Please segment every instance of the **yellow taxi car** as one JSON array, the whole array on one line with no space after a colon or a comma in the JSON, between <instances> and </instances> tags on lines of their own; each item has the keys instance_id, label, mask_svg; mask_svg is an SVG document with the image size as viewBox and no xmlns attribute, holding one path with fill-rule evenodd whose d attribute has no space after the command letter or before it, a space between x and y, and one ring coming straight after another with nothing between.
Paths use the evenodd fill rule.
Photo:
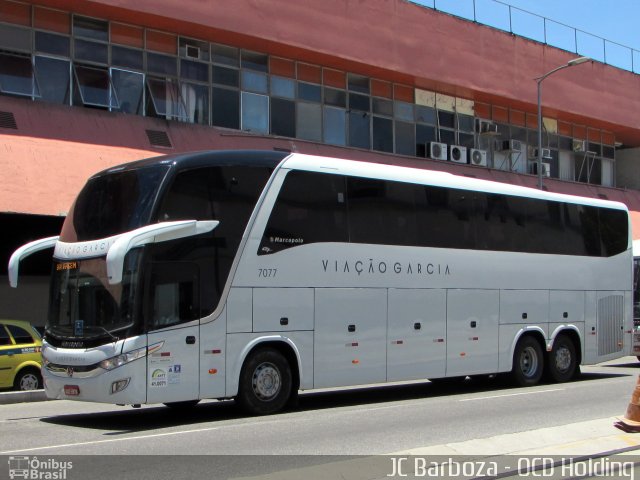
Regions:
<instances>
[{"instance_id":1,"label":"yellow taxi car","mask_svg":"<svg viewBox=\"0 0 640 480\"><path fill-rule=\"evenodd\" d=\"M17 390L32 390L42 388L42 379L40 371L42 361L41 356L42 341L40 335L30 323L26 321L0 319L0 388L13 388Z\"/></svg>"}]
</instances>

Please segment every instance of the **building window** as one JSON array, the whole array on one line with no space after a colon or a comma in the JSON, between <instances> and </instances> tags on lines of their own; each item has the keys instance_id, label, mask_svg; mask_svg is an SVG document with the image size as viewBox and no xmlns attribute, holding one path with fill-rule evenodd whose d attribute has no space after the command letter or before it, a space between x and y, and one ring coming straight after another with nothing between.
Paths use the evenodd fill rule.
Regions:
<instances>
[{"instance_id":1,"label":"building window","mask_svg":"<svg viewBox=\"0 0 640 480\"><path fill-rule=\"evenodd\" d=\"M111 79L120 103L120 111L124 113L142 115L144 104L144 75L140 73L113 68L111 70Z\"/></svg>"},{"instance_id":2,"label":"building window","mask_svg":"<svg viewBox=\"0 0 640 480\"><path fill-rule=\"evenodd\" d=\"M78 65L74 65L74 75L76 82L75 84L77 88L76 92L79 96L79 101L86 106L109 108L119 109L119 103L112 85L108 69Z\"/></svg>"},{"instance_id":3,"label":"building window","mask_svg":"<svg viewBox=\"0 0 640 480\"><path fill-rule=\"evenodd\" d=\"M396 153L403 155L416 156L416 145L415 124L401 121L395 121L395 128L396 142L395 149Z\"/></svg>"},{"instance_id":4,"label":"building window","mask_svg":"<svg viewBox=\"0 0 640 480\"><path fill-rule=\"evenodd\" d=\"M163 117L169 120L174 119L183 121L187 120L186 108L180 92L179 82L172 79L165 79L148 77L146 80L148 97L147 98L147 113L152 116Z\"/></svg>"},{"instance_id":5,"label":"building window","mask_svg":"<svg viewBox=\"0 0 640 480\"><path fill-rule=\"evenodd\" d=\"M70 41L69 37L61 35L45 32L35 31L35 50L39 52L66 57L70 57Z\"/></svg>"},{"instance_id":6,"label":"building window","mask_svg":"<svg viewBox=\"0 0 640 480\"><path fill-rule=\"evenodd\" d=\"M373 116L373 138L372 147L374 150L392 153L393 151L393 122L390 118L377 117Z\"/></svg>"},{"instance_id":7,"label":"building window","mask_svg":"<svg viewBox=\"0 0 640 480\"><path fill-rule=\"evenodd\" d=\"M206 85L195 84L183 82L181 85L181 95L185 105L186 111L186 121L193 123L205 125L209 125L209 87Z\"/></svg>"},{"instance_id":8,"label":"building window","mask_svg":"<svg viewBox=\"0 0 640 480\"><path fill-rule=\"evenodd\" d=\"M271 98L271 134L294 138L296 136L295 101L277 98Z\"/></svg>"},{"instance_id":9,"label":"building window","mask_svg":"<svg viewBox=\"0 0 640 480\"><path fill-rule=\"evenodd\" d=\"M297 109L296 137L302 139L313 141L322 141L322 107L318 104L302 102L297 102Z\"/></svg>"},{"instance_id":10,"label":"building window","mask_svg":"<svg viewBox=\"0 0 640 480\"><path fill-rule=\"evenodd\" d=\"M269 97L265 95L260 95L247 92L242 92L242 130L256 133L269 134Z\"/></svg>"},{"instance_id":11,"label":"building window","mask_svg":"<svg viewBox=\"0 0 640 480\"><path fill-rule=\"evenodd\" d=\"M268 78L266 74L256 72L252 71L243 70L241 73L242 85L242 91L249 91L257 93L268 94Z\"/></svg>"},{"instance_id":12,"label":"building window","mask_svg":"<svg viewBox=\"0 0 640 480\"><path fill-rule=\"evenodd\" d=\"M74 59L80 61L108 65L108 45L103 43L94 42L81 39L75 39L74 44Z\"/></svg>"},{"instance_id":13,"label":"building window","mask_svg":"<svg viewBox=\"0 0 640 480\"><path fill-rule=\"evenodd\" d=\"M31 51L31 29L20 27L12 25L0 24L0 48L13 51L18 51L28 53Z\"/></svg>"},{"instance_id":14,"label":"building window","mask_svg":"<svg viewBox=\"0 0 640 480\"><path fill-rule=\"evenodd\" d=\"M238 130L240 129L240 95L239 91L225 88L214 87L212 89L212 125Z\"/></svg>"},{"instance_id":15,"label":"building window","mask_svg":"<svg viewBox=\"0 0 640 480\"><path fill-rule=\"evenodd\" d=\"M109 35L108 22L91 18L74 15L73 20L73 36L106 42L109 40Z\"/></svg>"},{"instance_id":16,"label":"building window","mask_svg":"<svg viewBox=\"0 0 640 480\"><path fill-rule=\"evenodd\" d=\"M295 90L296 84L294 80L287 78L272 76L270 85L271 91L271 95L276 97L280 97L290 99L295 99Z\"/></svg>"},{"instance_id":17,"label":"building window","mask_svg":"<svg viewBox=\"0 0 640 480\"><path fill-rule=\"evenodd\" d=\"M15 55L4 53L0 53L0 92L6 94L31 97L40 96L38 85L31 59L31 56Z\"/></svg>"},{"instance_id":18,"label":"building window","mask_svg":"<svg viewBox=\"0 0 640 480\"><path fill-rule=\"evenodd\" d=\"M71 61L60 59L41 56L35 56L36 77L40 88L41 99L48 102L68 105L70 102L70 71Z\"/></svg>"},{"instance_id":19,"label":"building window","mask_svg":"<svg viewBox=\"0 0 640 480\"><path fill-rule=\"evenodd\" d=\"M324 108L323 127L323 141L328 144L342 146L346 145L346 111L344 108L340 108L325 106Z\"/></svg>"},{"instance_id":20,"label":"building window","mask_svg":"<svg viewBox=\"0 0 640 480\"><path fill-rule=\"evenodd\" d=\"M369 114L365 112L358 112L351 111L349 114L349 145L358 148L369 149L371 145L370 139L369 122Z\"/></svg>"}]
</instances>

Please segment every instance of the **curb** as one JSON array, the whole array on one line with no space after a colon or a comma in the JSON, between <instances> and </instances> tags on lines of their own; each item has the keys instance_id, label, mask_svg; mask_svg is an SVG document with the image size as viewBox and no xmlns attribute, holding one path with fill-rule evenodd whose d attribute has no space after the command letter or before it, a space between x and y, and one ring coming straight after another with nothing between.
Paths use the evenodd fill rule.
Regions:
<instances>
[{"instance_id":1,"label":"curb","mask_svg":"<svg viewBox=\"0 0 640 480\"><path fill-rule=\"evenodd\" d=\"M33 402L48 401L44 390L33 390L31 391L3 392L0 392L0 404L11 404L27 402Z\"/></svg>"}]
</instances>

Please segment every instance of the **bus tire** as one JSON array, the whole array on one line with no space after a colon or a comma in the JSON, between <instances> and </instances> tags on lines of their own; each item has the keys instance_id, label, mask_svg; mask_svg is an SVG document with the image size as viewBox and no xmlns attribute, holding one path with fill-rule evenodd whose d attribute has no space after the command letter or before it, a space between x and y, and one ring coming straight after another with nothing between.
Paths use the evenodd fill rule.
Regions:
<instances>
[{"instance_id":1,"label":"bus tire","mask_svg":"<svg viewBox=\"0 0 640 480\"><path fill-rule=\"evenodd\" d=\"M511 374L513 381L520 386L532 386L537 384L541 379L544 369L544 358L541 346L537 340L531 336L523 336L519 341L515 349Z\"/></svg>"},{"instance_id":2,"label":"bus tire","mask_svg":"<svg viewBox=\"0 0 640 480\"><path fill-rule=\"evenodd\" d=\"M189 410L195 407L200 401L201 400L189 400L185 401L171 402L164 403L164 405L172 409L177 410Z\"/></svg>"},{"instance_id":3,"label":"bus tire","mask_svg":"<svg viewBox=\"0 0 640 480\"><path fill-rule=\"evenodd\" d=\"M39 371L35 368L31 367L28 367L21 370L16 376L14 382L14 390L21 391L28 391L33 390L42 389L42 378Z\"/></svg>"},{"instance_id":4,"label":"bus tire","mask_svg":"<svg viewBox=\"0 0 640 480\"><path fill-rule=\"evenodd\" d=\"M555 339L552 350L548 355L546 368L549 380L560 383L568 381L575 377L577 366L577 361L576 348L572 340L567 335L561 334Z\"/></svg>"},{"instance_id":5,"label":"bus tire","mask_svg":"<svg viewBox=\"0 0 640 480\"><path fill-rule=\"evenodd\" d=\"M252 415L266 415L278 412L283 409L290 399L292 387L292 373L289 364L284 356L276 350L270 349L261 349L250 354L243 366L241 371L237 401L246 412Z\"/></svg>"}]
</instances>

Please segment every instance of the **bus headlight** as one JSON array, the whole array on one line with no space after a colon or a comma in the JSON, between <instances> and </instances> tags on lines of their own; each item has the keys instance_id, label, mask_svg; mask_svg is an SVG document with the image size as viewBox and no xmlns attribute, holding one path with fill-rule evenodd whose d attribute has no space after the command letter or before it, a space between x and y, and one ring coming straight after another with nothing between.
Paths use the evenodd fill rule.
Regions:
<instances>
[{"instance_id":1,"label":"bus headlight","mask_svg":"<svg viewBox=\"0 0 640 480\"><path fill-rule=\"evenodd\" d=\"M101 361L99 364L100 367L106 370L112 370L116 368L131 362L142 357L146 356L147 352L147 346L139 349L135 350Z\"/></svg>"}]
</instances>

